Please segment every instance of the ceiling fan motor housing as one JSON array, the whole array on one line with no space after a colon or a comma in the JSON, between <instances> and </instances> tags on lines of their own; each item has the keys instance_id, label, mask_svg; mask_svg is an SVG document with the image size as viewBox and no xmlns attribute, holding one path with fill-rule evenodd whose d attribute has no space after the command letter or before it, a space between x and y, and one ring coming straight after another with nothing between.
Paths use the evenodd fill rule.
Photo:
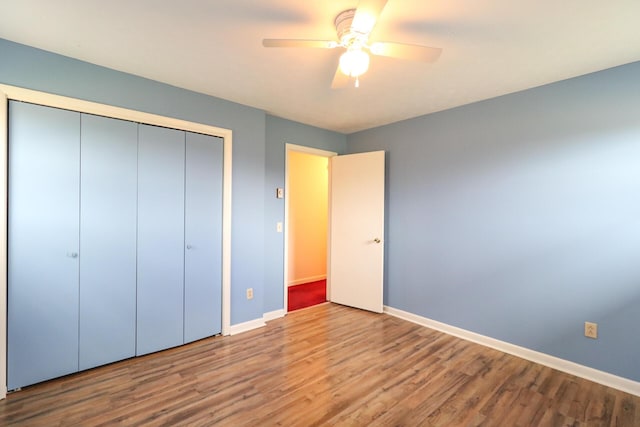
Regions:
<instances>
[{"instance_id":1,"label":"ceiling fan motor housing","mask_svg":"<svg viewBox=\"0 0 640 427\"><path fill-rule=\"evenodd\" d=\"M368 34L358 33L352 27L353 20L357 9L348 9L337 15L334 21L335 26L338 38L340 41L340 45L346 48L352 47L365 47Z\"/></svg>"}]
</instances>

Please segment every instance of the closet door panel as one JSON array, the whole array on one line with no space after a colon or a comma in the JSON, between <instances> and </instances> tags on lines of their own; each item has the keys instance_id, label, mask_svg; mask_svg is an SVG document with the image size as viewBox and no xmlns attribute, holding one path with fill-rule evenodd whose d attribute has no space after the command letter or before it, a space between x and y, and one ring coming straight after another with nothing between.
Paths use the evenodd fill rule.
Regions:
<instances>
[{"instance_id":1,"label":"closet door panel","mask_svg":"<svg viewBox=\"0 0 640 427\"><path fill-rule=\"evenodd\" d=\"M136 353L140 355L183 344L184 264L184 184L185 132L145 125L139 125L138 177L138 252L137 313L137 346Z\"/></svg>"},{"instance_id":2,"label":"closet door panel","mask_svg":"<svg viewBox=\"0 0 640 427\"><path fill-rule=\"evenodd\" d=\"M9 110L9 195L8 224L8 389L13 389L78 371L79 215L80 113L12 101Z\"/></svg>"},{"instance_id":3,"label":"closet door panel","mask_svg":"<svg viewBox=\"0 0 640 427\"><path fill-rule=\"evenodd\" d=\"M223 144L220 138L187 132L186 143L185 248L185 342L189 342L217 334L221 332L222 221Z\"/></svg>"},{"instance_id":4,"label":"closet door panel","mask_svg":"<svg viewBox=\"0 0 640 427\"><path fill-rule=\"evenodd\" d=\"M137 137L138 127L136 123L96 116L83 114L81 120L81 195L80 238L82 255L80 259L80 334L79 365L82 370L134 356L136 340L136 228L137 202Z\"/></svg>"}]
</instances>

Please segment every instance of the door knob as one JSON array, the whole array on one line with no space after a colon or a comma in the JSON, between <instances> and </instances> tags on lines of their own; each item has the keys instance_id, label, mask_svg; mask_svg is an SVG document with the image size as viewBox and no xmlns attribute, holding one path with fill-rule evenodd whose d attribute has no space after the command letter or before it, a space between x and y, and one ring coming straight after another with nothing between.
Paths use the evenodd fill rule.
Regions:
<instances>
[{"instance_id":1,"label":"door knob","mask_svg":"<svg viewBox=\"0 0 640 427\"><path fill-rule=\"evenodd\" d=\"M188 245L185 247L189 250L192 249L192 245Z\"/></svg>"},{"instance_id":2,"label":"door knob","mask_svg":"<svg viewBox=\"0 0 640 427\"><path fill-rule=\"evenodd\" d=\"M382 241L378 238L374 238L373 242L374 241L375 243L379 243Z\"/></svg>"},{"instance_id":3,"label":"door knob","mask_svg":"<svg viewBox=\"0 0 640 427\"><path fill-rule=\"evenodd\" d=\"M69 252L68 251L67 256L71 258L76 258L78 257L78 253L76 252Z\"/></svg>"}]
</instances>

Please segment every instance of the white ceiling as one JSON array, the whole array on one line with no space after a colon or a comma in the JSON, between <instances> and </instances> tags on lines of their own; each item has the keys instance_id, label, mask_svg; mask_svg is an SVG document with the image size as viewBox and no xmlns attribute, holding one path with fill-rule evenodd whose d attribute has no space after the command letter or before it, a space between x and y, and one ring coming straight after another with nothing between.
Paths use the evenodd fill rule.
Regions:
<instances>
[{"instance_id":1,"label":"white ceiling","mask_svg":"<svg viewBox=\"0 0 640 427\"><path fill-rule=\"evenodd\" d=\"M361 79L361 88L330 89L340 53L338 49L263 48L262 38L290 38L336 40L333 18L343 10L356 7L359 0L55 0L1 0L0 5L0 37L257 108L277 116L344 133L349 133L441 110L640 60L640 0L389 0L370 39L442 47L444 52L434 65L373 56L369 70Z\"/></svg>"}]
</instances>

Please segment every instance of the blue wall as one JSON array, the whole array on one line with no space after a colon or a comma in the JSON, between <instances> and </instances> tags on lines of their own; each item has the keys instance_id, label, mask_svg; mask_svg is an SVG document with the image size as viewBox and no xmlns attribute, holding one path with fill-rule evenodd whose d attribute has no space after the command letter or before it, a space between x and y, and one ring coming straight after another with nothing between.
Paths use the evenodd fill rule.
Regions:
<instances>
[{"instance_id":1,"label":"blue wall","mask_svg":"<svg viewBox=\"0 0 640 427\"><path fill-rule=\"evenodd\" d=\"M266 141L265 214L264 221L265 239L265 313L283 308L284 276L283 266L284 262L284 233L276 233L276 222L284 221L285 205L284 199L277 199L275 195L276 187L285 188L285 165L286 153L285 144L289 143L340 153L346 152L346 136L341 134L301 124L272 116L267 116L266 123L267 136Z\"/></svg>"},{"instance_id":2,"label":"blue wall","mask_svg":"<svg viewBox=\"0 0 640 427\"><path fill-rule=\"evenodd\" d=\"M0 82L7 84L126 108L231 129L233 133L232 272L231 299L231 325L262 317L264 292L264 182L265 160L265 113L259 110L94 65L0 39ZM254 287L254 300L246 300L245 292L248 287Z\"/></svg>"},{"instance_id":3,"label":"blue wall","mask_svg":"<svg viewBox=\"0 0 640 427\"><path fill-rule=\"evenodd\" d=\"M635 380L640 381L640 342L636 333L640 320L640 77L640 62L351 135L347 139L349 152L387 150L387 215L385 304L399 309ZM594 341L583 336L583 321L598 322L600 339Z\"/></svg>"}]
</instances>

